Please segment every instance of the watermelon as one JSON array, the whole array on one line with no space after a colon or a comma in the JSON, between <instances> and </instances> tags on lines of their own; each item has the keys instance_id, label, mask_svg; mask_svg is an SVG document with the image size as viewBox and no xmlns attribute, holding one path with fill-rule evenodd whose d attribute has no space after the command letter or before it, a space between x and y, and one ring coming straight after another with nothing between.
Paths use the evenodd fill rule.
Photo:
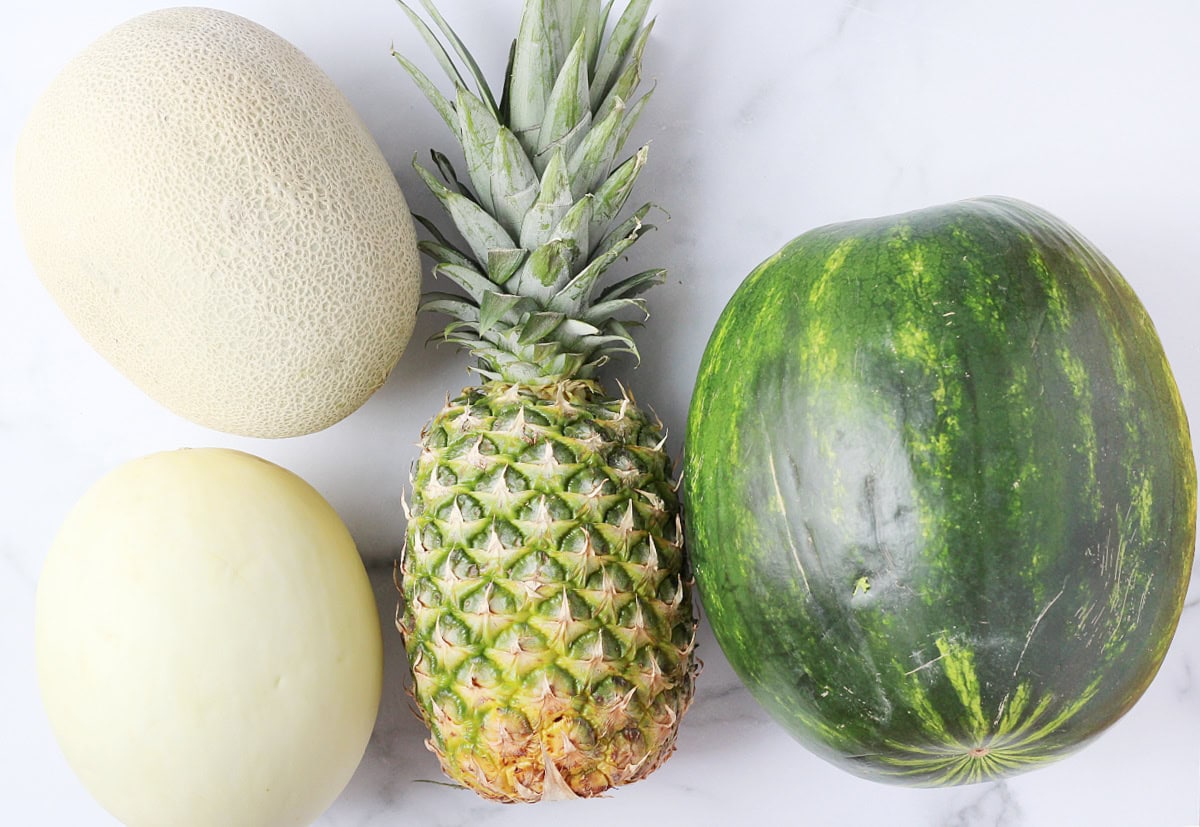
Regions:
<instances>
[{"instance_id":1,"label":"watermelon","mask_svg":"<svg viewBox=\"0 0 1200 827\"><path fill-rule=\"evenodd\" d=\"M687 537L699 595L718 644L754 696L800 743L863 778L917 786L939 786L996 779L1035 768L1079 748L1122 716L1146 690L1166 654L1182 609L1196 543L1196 470L1185 412L1159 338L1144 308L1115 267L1076 231L1045 211L1013 199L979 198L890 217L825 226L802 235L756 269L729 300L703 356L689 415L683 472Z\"/></svg>"}]
</instances>

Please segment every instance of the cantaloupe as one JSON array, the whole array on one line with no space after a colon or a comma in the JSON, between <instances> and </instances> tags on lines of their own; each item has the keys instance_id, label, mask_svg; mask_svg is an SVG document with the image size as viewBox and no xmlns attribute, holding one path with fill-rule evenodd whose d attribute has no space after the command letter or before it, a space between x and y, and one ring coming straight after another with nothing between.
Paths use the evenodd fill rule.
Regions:
<instances>
[{"instance_id":1,"label":"cantaloupe","mask_svg":"<svg viewBox=\"0 0 1200 827\"><path fill-rule=\"evenodd\" d=\"M96 482L73 508L56 536L39 579L35 625L37 673L45 710L68 763L98 802L129 827L279 827L311 824L337 798L361 761L376 719L382 690L382 633L372 589L352 537L332 507L299 476L249 454L225 449L188 449L158 453L126 463Z\"/></svg>"},{"instance_id":2,"label":"cantaloupe","mask_svg":"<svg viewBox=\"0 0 1200 827\"><path fill-rule=\"evenodd\" d=\"M297 48L262 26L230 13L200 8L171 8L135 17L101 37L68 64L35 104L19 138L14 175L16 218L35 272L86 341L152 398L191 421L222 431L257 437L288 437L324 429L357 409L384 383L410 339L419 297L420 270L413 223L404 197L378 144L334 83Z\"/></svg>"}]
</instances>

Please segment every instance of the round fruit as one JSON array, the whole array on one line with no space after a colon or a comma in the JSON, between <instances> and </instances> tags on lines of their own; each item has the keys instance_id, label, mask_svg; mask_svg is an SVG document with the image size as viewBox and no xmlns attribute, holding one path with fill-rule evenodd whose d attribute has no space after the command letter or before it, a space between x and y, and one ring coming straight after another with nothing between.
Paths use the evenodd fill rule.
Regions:
<instances>
[{"instance_id":1,"label":"round fruit","mask_svg":"<svg viewBox=\"0 0 1200 827\"><path fill-rule=\"evenodd\" d=\"M925 785L977 782L1030 769L1080 746L1119 718L1146 690L1164 657L1182 609L1196 541L1196 472L1186 417L1159 339L1143 307L1112 264L1076 232L1040 209L1008 199L978 199L897 216L820 228L795 240L752 273L728 303L703 357L687 433L685 480L689 544L699 591L719 644L759 701L804 744L852 772L879 780Z\"/></svg>"},{"instance_id":2,"label":"round fruit","mask_svg":"<svg viewBox=\"0 0 1200 827\"><path fill-rule=\"evenodd\" d=\"M162 452L126 464L97 482L70 512L48 555L36 595L36 649L38 676L46 712L68 763L99 802L126 825L266 827L310 824L336 799L360 762L376 719L382 686L382 642L373 593L351 536L330 505L301 478L259 458L224 448Z\"/></svg>"},{"instance_id":3,"label":"round fruit","mask_svg":"<svg viewBox=\"0 0 1200 827\"><path fill-rule=\"evenodd\" d=\"M288 437L323 429L357 409L384 382L410 339L419 297L419 264L412 218L391 169L367 129L328 77L291 44L257 24L228 13L200 8L174 8L147 13L113 29L72 60L38 100L19 137L14 175L16 218L38 277L88 343L153 399L200 425L247 436Z\"/></svg>"}]
</instances>

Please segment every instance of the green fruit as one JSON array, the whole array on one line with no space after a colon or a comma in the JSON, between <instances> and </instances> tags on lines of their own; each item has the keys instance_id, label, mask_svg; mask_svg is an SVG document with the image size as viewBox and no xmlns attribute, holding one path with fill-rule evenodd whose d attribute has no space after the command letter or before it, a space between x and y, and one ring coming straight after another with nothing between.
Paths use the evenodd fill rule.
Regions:
<instances>
[{"instance_id":1,"label":"green fruit","mask_svg":"<svg viewBox=\"0 0 1200 827\"><path fill-rule=\"evenodd\" d=\"M718 642L755 697L803 744L850 771L872 779L917 785L955 784L998 778L1035 767L1077 748L1118 719L1149 686L1166 652L1181 612L1196 541L1196 474L1186 417L1160 342L1142 305L1111 263L1075 231L1038 208L1012 200L988 198L814 230L797 239L753 272L727 305L703 357L688 426L684 479L688 540L700 593Z\"/></svg>"},{"instance_id":2,"label":"green fruit","mask_svg":"<svg viewBox=\"0 0 1200 827\"><path fill-rule=\"evenodd\" d=\"M642 51L648 39L647 0L632 0L605 35L612 4L592 0L526 0L502 94L492 94L473 61L428 0L422 5L463 65L452 98L443 96L413 63L397 56L461 143L469 184L462 184L445 155L433 153L442 180L419 166L418 172L451 217L459 246L432 227L422 249L458 292L427 294L424 307L452 317L441 338L470 350L485 381L451 401L426 427L414 476L406 546L399 569L402 600L398 621L411 663L413 697L446 775L490 800L521 801L592 796L645 777L672 754L680 721L693 696L695 618L684 560L675 481L661 426L626 394L608 396L596 374L615 352L637 353L628 327L646 316L641 293L663 279L657 268L604 283L607 272L642 234L649 203L620 216L648 153L645 146L622 160L622 148L647 97L637 97ZM404 7L428 41L439 37L414 12Z\"/></svg>"}]
</instances>

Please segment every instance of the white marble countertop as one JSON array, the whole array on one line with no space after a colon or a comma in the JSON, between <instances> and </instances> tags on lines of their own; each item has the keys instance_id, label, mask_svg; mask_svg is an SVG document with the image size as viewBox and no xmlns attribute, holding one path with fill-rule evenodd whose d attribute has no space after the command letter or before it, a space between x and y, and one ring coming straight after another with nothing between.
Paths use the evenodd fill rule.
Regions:
<instances>
[{"instance_id":1,"label":"white marble countertop","mask_svg":"<svg viewBox=\"0 0 1200 827\"><path fill-rule=\"evenodd\" d=\"M972 195L1007 194L1037 203L1075 225L1121 267L1157 324L1193 422L1200 421L1200 287L1194 246L1200 234L1200 7L1193 1L951 0L809 0L803 3L655 0L658 23L645 61L659 88L638 129L653 147L639 193L663 206L672 217L632 251L639 263L670 268L670 280L651 297L652 323L640 337L643 365L622 371L639 398L665 419L677 451L700 352L721 307L748 270L796 235L819 224L916 208ZM150 0L13 4L0 31L0 203L0 503L0 649L3 746L0 750L0 824L90 826L116 823L89 798L63 761L38 703L32 639L34 589L49 542L73 501L103 472L140 454L187 445L226 445L251 451L295 470L323 492L345 517L376 577L387 642L386 690L378 726L357 776L319 823L323 827L652 823L824 825L1179 827L1200 822L1200 590L1196 576L1178 633L1158 678L1139 704L1097 741L1072 758L1007 782L918 792L858 780L810 755L769 720L740 686L703 624L699 644L705 667L675 755L651 778L596 801L532 806L495 805L444 785L402 691L403 654L392 628L391 562L404 531L400 500L420 427L449 392L470 383L462 355L421 345L438 323L425 318L387 386L356 414L324 433L275 442L226 437L183 422L144 397L82 342L45 294L27 262L11 218L11 160L17 132L36 96L67 59L112 25L160 5ZM387 0L224 0L216 5L263 23L307 52L346 93L382 144L416 212L436 213L408 165L413 154L448 145L442 126L388 54L392 42L414 57L425 51L398 7ZM443 0L448 15L494 75L501 65L515 24L517 0Z\"/></svg>"}]
</instances>

